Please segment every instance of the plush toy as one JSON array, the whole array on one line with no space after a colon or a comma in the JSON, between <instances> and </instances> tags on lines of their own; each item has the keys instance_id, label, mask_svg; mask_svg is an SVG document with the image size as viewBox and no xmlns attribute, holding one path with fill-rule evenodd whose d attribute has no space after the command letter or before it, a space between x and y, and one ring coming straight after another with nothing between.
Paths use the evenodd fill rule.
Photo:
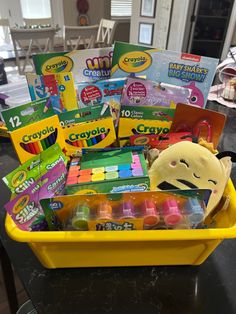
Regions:
<instances>
[{"instance_id":1,"label":"plush toy","mask_svg":"<svg viewBox=\"0 0 236 314\"><path fill-rule=\"evenodd\" d=\"M160 190L183 189L195 188L204 189L211 189L212 191L206 211L205 218L218 203L221 198L230 175L232 164L231 159L236 162L236 154L231 152L225 152L215 155L206 148L198 144L187 141L183 141L173 145L161 152L158 158L154 160L150 168L149 173L151 186L151 190Z\"/></svg>"}]
</instances>

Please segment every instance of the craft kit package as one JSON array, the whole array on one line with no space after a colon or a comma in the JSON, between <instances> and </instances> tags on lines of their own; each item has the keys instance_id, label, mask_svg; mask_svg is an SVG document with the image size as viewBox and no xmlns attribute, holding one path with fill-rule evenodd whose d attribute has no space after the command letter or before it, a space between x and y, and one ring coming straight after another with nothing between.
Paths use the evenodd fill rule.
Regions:
<instances>
[{"instance_id":1,"label":"craft kit package","mask_svg":"<svg viewBox=\"0 0 236 314\"><path fill-rule=\"evenodd\" d=\"M114 79L102 80L92 83L86 82L88 83L79 83L76 85L77 93L79 101L79 107L81 108L85 107L99 104L104 103L109 104L114 122L116 127L118 124L118 120L120 108L121 98L122 93L124 85L126 81L126 77L121 79Z\"/></svg>"},{"instance_id":2,"label":"craft kit package","mask_svg":"<svg viewBox=\"0 0 236 314\"><path fill-rule=\"evenodd\" d=\"M10 132L11 141L18 156L20 162L23 163L38 154L45 150L57 142L63 150L65 145L64 140L62 129L57 115L53 116L34 123Z\"/></svg>"},{"instance_id":3,"label":"craft kit package","mask_svg":"<svg viewBox=\"0 0 236 314\"><path fill-rule=\"evenodd\" d=\"M133 193L103 194L95 195L93 194L55 197L41 200L40 202L45 214L46 219L48 223L49 230L63 230L96 231L147 230L170 229L179 229L200 228L203 223L204 214L211 191L207 190L197 190L193 191L189 190L179 193L179 191L151 192L141 192Z\"/></svg>"},{"instance_id":4,"label":"craft kit package","mask_svg":"<svg viewBox=\"0 0 236 314\"><path fill-rule=\"evenodd\" d=\"M170 107L174 108L178 103L188 104L191 93L190 89L178 86L162 83L158 83L145 79L132 77L128 77L122 94L121 103L123 105L128 105L135 106L139 105L142 106L146 105L149 106L161 106Z\"/></svg>"},{"instance_id":5,"label":"craft kit package","mask_svg":"<svg viewBox=\"0 0 236 314\"><path fill-rule=\"evenodd\" d=\"M64 154L58 144L56 143L44 151L37 155L33 157L4 177L3 176L3 181L11 191L12 197L17 194L21 193L38 180L48 171L58 164L62 160L66 166L67 164L67 160Z\"/></svg>"},{"instance_id":6,"label":"craft kit package","mask_svg":"<svg viewBox=\"0 0 236 314\"><path fill-rule=\"evenodd\" d=\"M137 148L134 151L132 148L114 149L108 149L102 150L83 150L83 154L81 158L72 160L68 173L65 192L69 194L108 193L145 191L149 189L150 184L148 174L146 162L141 148Z\"/></svg>"},{"instance_id":7,"label":"craft kit package","mask_svg":"<svg viewBox=\"0 0 236 314\"><path fill-rule=\"evenodd\" d=\"M157 135L169 133L171 125L174 115L175 109L162 107L148 106L121 106L119 123L118 132L118 137L120 146L130 145L130 137L135 134L155 134Z\"/></svg>"},{"instance_id":8,"label":"craft kit package","mask_svg":"<svg viewBox=\"0 0 236 314\"><path fill-rule=\"evenodd\" d=\"M32 101L42 99L40 98L49 97L49 101L45 110L46 112L49 108L50 105L56 114L67 111L73 110L78 108L76 92L74 87L74 83L73 74L70 72L62 72L64 73L59 73L44 75L39 75L32 73L27 73L26 76L28 84L29 91Z\"/></svg>"},{"instance_id":9,"label":"craft kit package","mask_svg":"<svg viewBox=\"0 0 236 314\"><path fill-rule=\"evenodd\" d=\"M41 75L52 74L62 72L72 72L74 77L75 82L90 81L95 81L101 79L105 79L110 78L110 73L112 61L113 52L113 48L109 47L105 48L88 49L80 50L76 50L69 52L48 53L38 54L33 55L33 60L35 68L37 74Z\"/></svg>"},{"instance_id":10,"label":"craft kit package","mask_svg":"<svg viewBox=\"0 0 236 314\"><path fill-rule=\"evenodd\" d=\"M116 135L113 120L111 114L109 105L105 104L100 104L102 105L93 106L72 111L59 115L60 122L62 126L62 130L64 138L65 148L67 155L71 156L79 152L83 148L89 147L92 148L102 148L112 145L116 140Z\"/></svg>"},{"instance_id":11,"label":"craft kit package","mask_svg":"<svg viewBox=\"0 0 236 314\"><path fill-rule=\"evenodd\" d=\"M37 181L36 181L25 190L24 193L18 194L15 198L5 205L5 208L19 228L23 230L32 231L48 230L47 222L45 220L44 213L41 207L40 202L41 199L54 196L63 193L64 188L65 184L66 174L66 167L63 161L60 161Z\"/></svg>"},{"instance_id":12,"label":"craft kit package","mask_svg":"<svg viewBox=\"0 0 236 314\"><path fill-rule=\"evenodd\" d=\"M119 42L116 42L114 46L114 50L112 62L111 78L126 77L130 75L135 76L143 76L147 79L157 82L175 85L190 89L191 93L189 103L202 108L205 107L208 95L215 73L218 62L218 59L172 51L149 48L142 46Z\"/></svg>"}]
</instances>

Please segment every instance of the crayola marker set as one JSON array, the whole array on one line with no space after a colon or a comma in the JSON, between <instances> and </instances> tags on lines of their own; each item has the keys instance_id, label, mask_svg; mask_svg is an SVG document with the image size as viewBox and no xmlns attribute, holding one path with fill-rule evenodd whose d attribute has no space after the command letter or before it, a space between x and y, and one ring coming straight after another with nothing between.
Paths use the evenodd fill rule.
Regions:
<instances>
[{"instance_id":1,"label":"crayola marker set","mask_svg":"<svg viewBox=\"0 0 236 314\"><path fill-rule=\"evenodd\" d=\"M4 177L3 176L3 181L11 191L13 196L19 194L23 192L36 181L54 167L62 160L66 166L67 160L64 154L58 144L56 143L44 151L30 159L20 166Z\"/></svg>"},{"instance_id":2,"label":"crayola marker set","mask_svg":"<svg viewBox=\"0 0 236 314\"><path fill-rule=\"evenodd\" d=\"M43 211L39 202L41 199L54 196L59 195L63 193L67 171L65 166L64 161L60 161L57 165L50 170L37 181L33 184L28 187L24 192L16 196L15 198L5 205L6 210L11 216L14 221L20 229L30 231L35 231L48 230L47 222L46 222Z\"/></svg>"},{"instance_id":3,"label":"crayola marker set","mask_svg":"<svg viewBox=\"0 0 236 314\"><path fill-rule=\"evenodd\" d=\"M177 191L158 191L152 192L148 191L144 193L140 192L133 193L129 192L112 194L88 194L80 195L58 196L51 198L41 200L40 203L44 211L46 219L48 223L49 230L58 230L58 224L63 230L80 231L92 230L96 231L147 230L170 229L186 229L198 227L202 225L204 215L210 194L209 190L185 190L180 193Z\"/></svg>"},{"instance_id":4,"label":"crayola marker set","mask_svg":"<svg viewBox=\"0 0 236 314\"><path fill-rule=\"evenodd\" d=\"M30 95L32 100L36 100L45 97L49 97L49 101L45 109L45 113L51 106L56 114L67 111L73 110L78 108L76 92L74 87L74 83L73 74L70 72L62 72L64 73L59 73L44 75L39 75L32 73L26 74L28 85Z\"/></svg>"},{"instance_id":5,"label":"crayola marker set","mask_svg":"<svg viewBox=\"0 0 236 314\"><path fill-rule=\"evenodd\" d=\"M121 101L121 105L140 106L161 106L173 108L179 103L188 104L191 92L190 89L178 86L167 84L161 83L157 83L152 81L137 77L128 77L125 86L123 90Z\"/></svg>"},{"instance_id":6,"label":"crayola marker set","mask_svg":"<svg viewBox=\"0 0 236 314\"><path fill-rule=\"evenodd\" d=\"M93 150L84 149L81 159L76 159L72 160L68 173L66 185L66 194L107 193L113 193L129 191L144 191L149 190L149 180L146 162L142 150L143 147L135 150L129 148L117 149Z\"/></svg>"},{"instance_id":7,"label":"crayola marker set","mask_svg":"<svg viewBox=\"0 0 236 314\"><path fill-rule=\"evenodd\" d=\"M21 163L23 163L38 154L45 150L57 142L63 150L65 145L64 142L63 134L58 117L59 116L53 115L55 116L50 117L10 132L10 137L16 152Z\"/></svg>"},{"instance_id":8,"label":"crayola marker set","mask_svg":"<svg viewBox=\"0 0 236 314\"><path fill-rule=\"evenodd\" d=\"M45 98L40 100L35 101L15 107L7 109L2 111L2 115L6 125L7 129L12 132L13 131L41 120L52 116L55 114L52 108L49 107L49 110L45 111L45 107L47 106L49 99Z\"/></svg>"},{"instance_id":9,"label":"crayola marker set","mask_svg":"<svg viewBox=\"0 0 236 314\"><path fill-rule=\"evenodd\" d=\"M68 53L64 52L58 53L37 54L33 55L33 60L36 71L37 74L41 75L52 74L62 72L72 72L74 77L75 82L89 81L93 81L110 78L110 72L112 63L113 47L108 47L106 48L87 49L81 50L75 50Z\"/></svg>"},{"instance_id":10,"label":"crayola marker set","mask_svg":"<svg viewBox=\"0 0 236 314\"><path fill-rule=\"evenodd\" d=\"M112 62L111 78L115 78L126 77L130 75L135 76L140 76L144 75L148 79L156 82L170 84L184 87L190 89L191 93L189 103L199 107L204 108L207 100L208 95L215 73L219 60L214 58L207 57L172 51L149 48L142 46L119 42L116 42L114 46L114 50Z\"/></svg>"},{"instance_id":11,"label":"crayola marker set","mask_svg":"<svg viewBox=\"0 0 236 314\"><path fill-rule=\"evenodd\" d=\"M79 101L79 107L82 108L89 106L92 106L98 104L104 103L109 104L114 122L116 127L118 124L118 120L120 108L121 98L122 93L124 85L126 81L126 77L121 79L110 79L93 82L88 82L80 83L76 84L77 93Z\"/></svg>"},{"instance_id":12,"label":"crayola marker set","mask_svg":"<svg viewBox=\"0 0 236 314\"><path fill-rule=\"evenodd\" d=\"M73 155L79 152L83 148L103 148L109 146L115 142L116 138L115 130L113 120L110 111L109 105L105 104L100 104L102 105L93 106L73 111L63 114L59 115L60 121L63 126L63 131L65 142L66 153L69 155Z\"/></svg>"},{"instance_id":13,"label":"crayola marker set","mask_svg":"<svg viewBox=\"0 0 236 314\"><path fill-rule=\"evenodd\" d=\"M137 134L155 134L157 135L169 133L171 125L174 115L175 109L162 107L142 106L121 106L119 123L118 130L118 136L120 147L130 145L130 136Z\"/></svg>"}]
</instances>

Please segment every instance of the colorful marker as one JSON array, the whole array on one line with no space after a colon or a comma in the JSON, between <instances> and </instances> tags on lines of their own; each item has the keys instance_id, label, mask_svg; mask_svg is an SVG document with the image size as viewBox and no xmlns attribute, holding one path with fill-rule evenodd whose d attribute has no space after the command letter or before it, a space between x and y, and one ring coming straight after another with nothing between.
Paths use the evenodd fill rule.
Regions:
<instances>
[{"instance_id":1,"label":"colorful marker","mask_svg":"<svg viewBox=\"0 0 236 314\"><path fill-rule=\"evenodd\" d=\"M181 221L182 217L177 201L173 198L168 198L162 205L163 213L163 217L166 224L168 225L172 225L172 226L176 225Z\"/></svg>"}]
</instances>

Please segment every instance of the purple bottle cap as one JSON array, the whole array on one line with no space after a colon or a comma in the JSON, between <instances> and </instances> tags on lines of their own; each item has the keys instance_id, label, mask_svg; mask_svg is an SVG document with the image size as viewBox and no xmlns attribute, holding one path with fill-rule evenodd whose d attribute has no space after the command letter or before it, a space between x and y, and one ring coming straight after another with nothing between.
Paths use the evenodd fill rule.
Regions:
<instances>
[{"instance_id":1,"label":"purple bottle cap","mask_svg":"<svg viewBox=\"0 0 236 314\"><path fill-rule=\"evenodd\" d=\"M176 225L181 221L182 217L177 201L173 198L169 198L162 204L164 221L168 225Z\"/></svg>"},{"instance_id":2,"label":"purple bottle cap","mask_svg":"<svg viewBox=\"0 0 236 314\"><path fill-rule=\"evenodd\" d=\"M132 202L130 201L125 201L127 202L123 202L122 211L121 218L133 218L135 217L134 206Z\"/></svg>"}]
</instances>

